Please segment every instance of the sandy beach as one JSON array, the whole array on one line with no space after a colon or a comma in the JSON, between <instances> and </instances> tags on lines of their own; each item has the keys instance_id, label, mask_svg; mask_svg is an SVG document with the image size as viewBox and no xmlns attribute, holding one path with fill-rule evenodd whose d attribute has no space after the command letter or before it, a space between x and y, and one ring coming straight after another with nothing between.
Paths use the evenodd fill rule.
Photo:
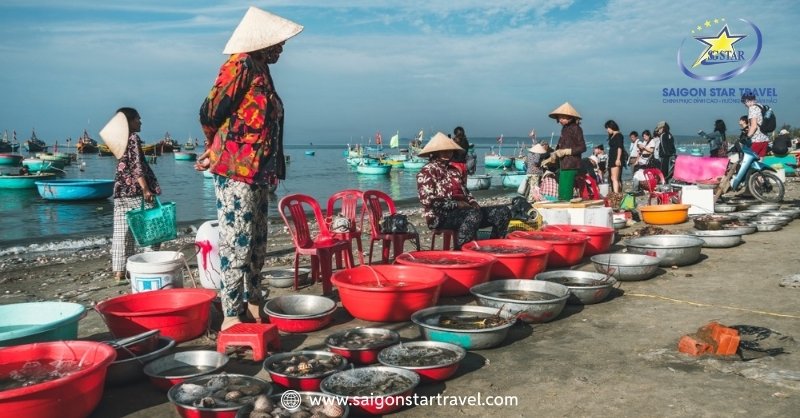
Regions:
<instances>
[{"instance_id":1,"label":"sandy beach","mask_svg":"<svg viewBox=\"0 0 800 418\"><path fill-rule=\"evenodd\" d=\"M743 416L780 417L795 416L800 408L800 346L792 339L784 339L786 354L744 362L737 359L692 358L676 352L678 338L713 320L729 325L745 324L766 327L792 338L800 338L799 288L779 286L782 280L800 274L796 248L800 222L793 222L779 231L744 236L745 244L729 249L703 249L702 261L690 266L663 269L655 278L640 282L626 282L604 303L582 307L569 305L557 320L546 324L515 324L505 342L498 348L469 352L455 377L442 383L418 387L420 395L480 396L482 401L491 396L514 397L512 406L442 405L407 407L396 416L507 416L511 417L600 416ZM132 291L129 285L114 285L107 248L96 248L67 255L7 258L0 265L0 304L47 300L73 301L90 307L103 300ZM107 389L92 417L179 417L164 393L144 381L127 386ZM312 334L282 334L283 350L322 349L325 336L346 328L381 325L353 319L340 307L331 326ZM290 266L294 251L283 224L271 224L268 267ZM103 340L111 337L99 314L92 311L79 325L80 338ZM270 379L248 353L234 353L226 370ZM183 249L195 269L192 233L168 244L164 249ZM420 339L418 329L410 323L384 324L407 340ZM430 235L414 207L404 207L422 235L423 247L429 247ZM204 337L180 345L178 350L215 347L214 340ZM791 178L787 184L786 203L797 203L800 198L800 185ZM472 297L442 298L438 304L474 304ZM482 203L508 202L509 195L482 198ZM645 225L640 223L620 231L620 239ZM301 289L301 293L321 294L321 284ZM592 264L586 259L574 269L594 271ZM691 229L689 222L666 228L676 231ZM293 292L289 289L272 289L272 296ZM611 250L620 252L624 247L618 242Z\"/></svg>"}]
</instances>

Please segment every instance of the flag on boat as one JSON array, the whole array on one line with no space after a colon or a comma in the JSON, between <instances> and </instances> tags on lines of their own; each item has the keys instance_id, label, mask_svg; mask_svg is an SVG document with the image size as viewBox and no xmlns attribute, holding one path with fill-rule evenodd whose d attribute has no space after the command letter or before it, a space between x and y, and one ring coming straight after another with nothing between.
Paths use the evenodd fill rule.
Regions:
<instances>
[{"instance_id":1,"label":"flag on boat","mask_svg":"<svg viewBox=\"0 0 800 418\"><path fill-rule=\"evenodd\" d=\"M397 133L391 137L390 142L390 148L399 148L399 131L397 131Z\"/></svg>"},{"instance_id":2,"label":"flag on boat","mask_svg":"<svg viewBox=\"0 0 800 418\"><path fill-rule=\"evenodd\" d=\"M381 145L382 143L382 136L380 132L378 130L375 135L375 144L377 145Z\"/></svg>"},{"instance_id":3,"label":"flag on boat","mask_svg":"<svg viewBox=\"0 0 800 418\"><path fill-rule=\"evenodd\" d=\"M497 138L497 142L502 145L503 143L503 134L502 134Z\"/></svg>"}]
</instances>

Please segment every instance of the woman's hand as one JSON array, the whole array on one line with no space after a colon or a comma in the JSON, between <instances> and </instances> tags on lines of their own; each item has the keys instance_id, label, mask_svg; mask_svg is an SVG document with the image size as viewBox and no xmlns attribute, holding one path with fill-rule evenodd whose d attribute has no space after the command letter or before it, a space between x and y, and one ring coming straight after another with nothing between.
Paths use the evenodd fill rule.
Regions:
<instances>
[{"instance_id":1,"label":"woman's hand","mask_svg":"<svg viewBox=\"0 0 800 418\"><path fill-rule=\"evenodd\" d=\"M151 203L152 203L154 199L153 198L154 195L152 193L149 189L145 188L143 191L143 197L146 202Z\"/></svg>"},{"instance_id":2,"label":"woman's hand","mask_svg":"<svg viewBox=\"0 0 800 418\"><path fill-rule=\"evenodd\" d=\"M204 151L198 158L194 166L194 168L198 171L205 171L209 169L210 168L210 164L209 151Z\"/></svg>"}]
</instances>

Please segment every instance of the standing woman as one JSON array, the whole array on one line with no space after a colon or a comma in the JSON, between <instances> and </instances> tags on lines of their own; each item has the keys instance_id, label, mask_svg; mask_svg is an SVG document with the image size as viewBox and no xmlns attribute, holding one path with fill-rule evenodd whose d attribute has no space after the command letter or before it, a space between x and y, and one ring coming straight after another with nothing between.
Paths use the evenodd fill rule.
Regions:
<instances>
[{"instance_id":1,"label":"standing woman","mask_svg":"<svg viewBox=\"0 0 800 418\"><path fill-rule=\"evenodd\" d=\"M112 262L112 268L116 282L124 282L126 278L126 261L134 252L134 240L126 219L127 212L133 209L139 209L142 205L142 199L151 207L155 196L161 194L161 189L152 170L146 161L142 149L141 140L138 134L141 129L141 119L137 110L129 107L117 109L117 113L103 129L100 134L115 156L119 159L116 170L113 195L114 201L113 233L111 250Z\"/></svg>"},{"instance_id":2,"label":"standing woman","mask_svg":"<svg viewBox=\"0 0 800 418\"><path fill-rule=\"evenodd\" d=\"M586 151L586 146L582 129L579 125L580 115L569 102L565 102L549 114L551 118L556 119L558 123L562 125L561 133L556 150L544 165L548 164L550 159L560 158L559 176L558 180L559 188L559 200L569 200L573 198L575 178L581 163L581 154Z\"/></svg>"},{"instance_id":3,"label":"standing woman","mask_svg":"<svg viewBox=\"0 0 800 418\"><path fill-rule=\"evenodd\" d=\"M609 149L608 159L609 173L609 178L611 185L612 191L616 193L621 193L622 189L622 185L621 176L623 165L626 161L624 149L624 142L623 137L620 132L618 124L613 120L608 120L604 125L608 133Z\"/></svg>"},{"instance_id":4,"label":"standing woman","mask_svg":"<svg viewBox=\"0 0 800 418\"><path fill-rule=\"evenodd\" d=\"M666 121L660 121L657 126L654 132L659 141L658 146L658 153L657 157L661 163L661 167L660 168L664 176L666 182L670 181L673 175L674 168L674 164L676 157L676 150L674 140L674 138L670 132L670 128Z\"/></svg>"},{"instance_id":5,"label":"standing woman","mask_svg":"<svg viewBox=\"0 0 800 418\"><path fill-rule=\"evenodd\" d=\"M467 171L467 153L469 152L470 146L469 142L466 136L464 128L458 125L453 132L453 141L461 147L465 151L462 153L455 153L450 163L461 171L464 184L466 184L468 172Z\"/></svg>"},{"instance_id":6,"label":"standing woman","mask_svg":"<svg viewBox=\"0 0 800 418\"><path fill-rule=\"evenodd\" d=\"M713 133L707 134L702 130L698 132L699 135L707 140L710 150L709 157L727 157L726 125L723 120L719 119L715 121Z\"/></svg>"},{"instance_id":7,"label":"standing woman","mask_svg":"<svg viewBox=\"0 0 800 418\"><path fill-rule=\"evenodd\" d=\"M242 321L239 317L243 312L251 319L258 319L262 295L260 290L261 272L266 256L269 187L285 177L285 161L283 149L284 106L276 91L268 66L278 61L285 41L301 32L303 27L293 22L251 6L228 41L223 53L231 55L222 65L214 85L200 110L200 120L205 137L207 151L200 156L196 165L197 170L210 170L214 175L217 213L219 223L221 270L223 274L223 288L220 293L224 317L222 331Z\"/></svg>"}]
</instances>

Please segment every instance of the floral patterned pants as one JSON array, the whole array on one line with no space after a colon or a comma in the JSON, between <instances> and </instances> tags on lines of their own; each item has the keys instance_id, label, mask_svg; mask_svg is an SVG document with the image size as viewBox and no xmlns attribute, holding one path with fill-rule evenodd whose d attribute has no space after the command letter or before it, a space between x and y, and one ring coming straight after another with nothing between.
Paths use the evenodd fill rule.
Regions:
<instances>
[{"instance_id":1,"label":"floral patterned pants","mask_svg":"<svg viewBox=\"0 0 800 418\"><path fill-rule=\"evenodd\" d=\"M262 268L266 257L268 228L267 218L268 214L268 198L269 194L267 186L253 185L216 175L214 179L220 239L219 244L220 266L223 277L223 285L220 294L224 316L238 316L243 310L243 301L256 302L261 299L260 285Z\"/></svg>"},{"instance_id":2,"label":"floral patterned pants","mask_svg":"<svg viewBox=\"0 0 800 418\"><path fill-rule=\"evenodd\" d=\"M491 226L492 228L491 238L503 238L507 233L508 225L511 218L511 212L508 206L502 205L496 206L489 206L477 208L472 207L456 209L440 217L440 221L436 228L439 229L450 229L457 230L457 235L455 245L455 250L460 250L463 244L472 241L476 239L478 229Z\"/></svg>"}]
</instances>

